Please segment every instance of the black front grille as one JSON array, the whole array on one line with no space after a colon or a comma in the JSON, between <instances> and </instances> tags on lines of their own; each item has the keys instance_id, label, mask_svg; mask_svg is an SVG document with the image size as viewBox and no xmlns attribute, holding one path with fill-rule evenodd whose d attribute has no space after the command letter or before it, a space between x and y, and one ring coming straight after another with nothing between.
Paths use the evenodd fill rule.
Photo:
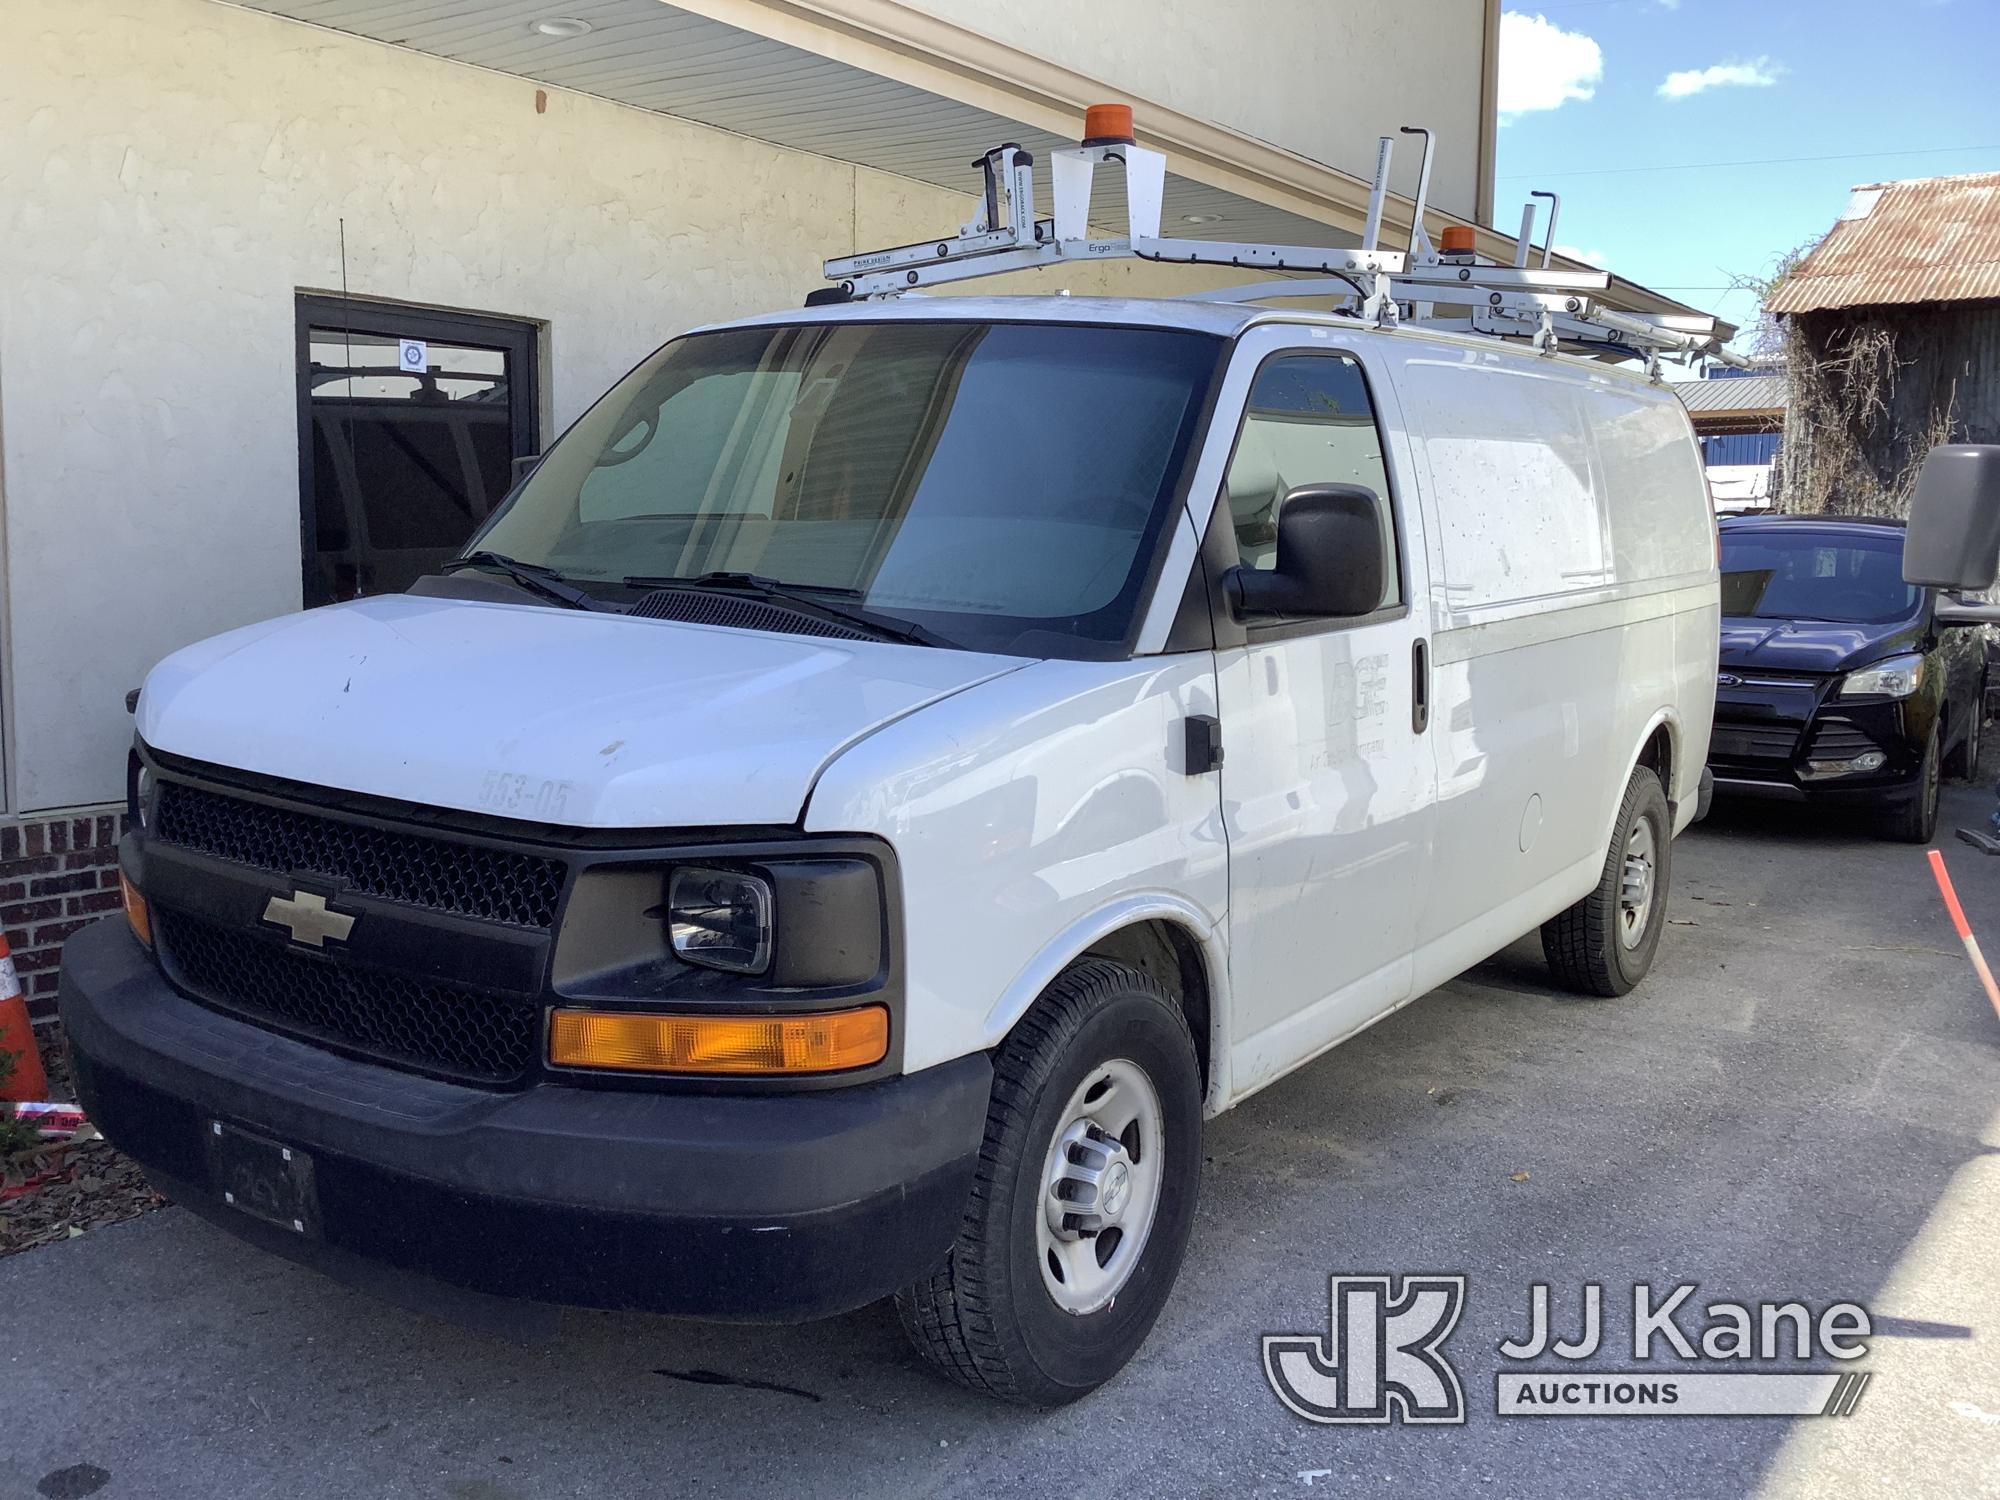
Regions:
<instances>
[{"instance_id":1,"label":"black front grille","mask_svg":"<svg viewBox=\"0 0 2000 1500\"><path fill-rule=\"evenodd\" d=\"M1812 757L1818 760L1850 760L1880 748L1860 729L1850 723L1830 719L1818 727L1812 743Z\"/></svg>"},{"instance_id":2,"label":"black front grille","mask_svg":"<svg viewBox=\"0 0 2000 1500\"><path fill-rule=\"evenodd\" d=\"M1730 760L1789 760L1798 748L1799 732L1795 726L1777 725L1750 726L1717 724L1713 727L1710 742L1711 759Z\"/></svg>"},{"instance_id":3,"label":"black front grille","mask_svg":"<svg viewBox=\"0 0 2000 1500\"><path fill-rule=\"evenodd\" d=\"M565 874L564 863L558 859L468 844L411 832L393 831L241 798L176 781L162 781L150 835L164 842L287 876L312 873L360 893L521 927L545 929L552 925Z\"/></svg>"},{"instance_id":4,"label":"black front grille","mask_svg":"<svg viewBox=\"0 0 2000 1500\"><path fill-rule=\"evenodd\" d=\"M529 999L498 999L388 971L336 964L178 912L155 909L156 942L171 974L200 1002L243 1019L402 1066L489 1086L522 1080L535 1063L540 1005Z\"/></svg>"}]
</instances>

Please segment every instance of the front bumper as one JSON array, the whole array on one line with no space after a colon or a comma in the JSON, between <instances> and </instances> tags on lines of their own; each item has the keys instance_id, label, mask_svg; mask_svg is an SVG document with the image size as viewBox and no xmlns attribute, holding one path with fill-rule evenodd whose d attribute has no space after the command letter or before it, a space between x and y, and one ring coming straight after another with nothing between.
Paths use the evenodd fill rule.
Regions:
<instances>
[{"instance_id":1,"label":"front bumper","mask_svg":"<svg viewBox=\"0 0 2000 1500\"><path fill-rule=\"evenodd\" d=\"M1913 723L1910 706L1901 702L1822 702L1825 685L1788 697L1750 684L1737 692L1719 692L1708 762L1718 796L1893 809L1906 804L1922 792L1923 725ZM1840 762L1869 751L1880 751L1885 763L1873 771L1814 775L1812 764Z\"/></svg>"},{"instance_id":2,"label":"front bumper","mask_svg":"<svg viewBox=\"0 0 2000 1500\"><path fill-rule=\"evenodd\" d=\"M251 1240L351 1281L370 1264L487 1294L563 1304L761 1321L798 1321L854 1309L923 1275L942 1259L956 1233L984 1129L992 1069L982 1053L896 1079L792 1094L696 1093L549 1084L501 1095L351 1060L206 1010L172 990L117 915L75 933L64 950L59 1001L87 1114L174 1197ZM302 1150L312 1157L320 1218L314 1238L287 1233L224 1206L209 1167L205 1136L214 1120Z\"/></svg>"}]
</instances>

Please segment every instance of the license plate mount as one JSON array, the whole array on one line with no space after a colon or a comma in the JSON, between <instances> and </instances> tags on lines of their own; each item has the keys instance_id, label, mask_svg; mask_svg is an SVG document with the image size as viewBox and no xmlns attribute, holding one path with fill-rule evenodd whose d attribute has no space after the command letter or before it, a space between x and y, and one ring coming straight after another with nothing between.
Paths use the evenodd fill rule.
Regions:
<instances>
[{"instance_id":1,"label":"license plate mount","mask_svg":"<svg viewBox=\"0 0 2000 1500\"><path fill-rule=\"evenodd\" d=\"M313 1160L306 1152L218 1121L207 1123L206 1146L212 1182L225 1205L307 1238L319 1238L320 1226Z\"/></svg>"}]
</instances>

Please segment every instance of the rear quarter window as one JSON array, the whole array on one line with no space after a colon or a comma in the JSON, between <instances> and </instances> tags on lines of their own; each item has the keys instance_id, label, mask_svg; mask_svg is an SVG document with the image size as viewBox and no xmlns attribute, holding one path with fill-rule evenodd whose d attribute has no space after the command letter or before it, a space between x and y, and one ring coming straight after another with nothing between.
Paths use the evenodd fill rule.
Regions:
<instances>
[{"instance_id":1,"label":"rear quarter window","mask_svg":"<svg viewBox=\"0 0 2000 1500\"><path fill-rule=\"evenodd\" d=\"M1708 570L1714 559L1713 523L1706 482L1689 425L1675 397L1654 398L1618 390L1593 390L1584 396L1606 494L1615 568L1620 580L1667 577Z\"/></svg>"}]
</instances>

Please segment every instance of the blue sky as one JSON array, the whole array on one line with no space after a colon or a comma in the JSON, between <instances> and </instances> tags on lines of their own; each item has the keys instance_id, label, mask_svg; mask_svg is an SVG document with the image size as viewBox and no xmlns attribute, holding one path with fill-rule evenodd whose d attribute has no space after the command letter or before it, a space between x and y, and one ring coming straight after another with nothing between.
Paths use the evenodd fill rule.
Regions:
<instances>
[{"instance_id":1,"label":"blue sky","mask_svg":"<svg viewBox=\"0 0 2000 1500\"><path fill-rule=\"evenodd\" d=\"M2000 169L2000 7L1991 0L1822 0L1561 0L1541 6L1508 0L1503 17L1495 219L1512 233L1529 189L1549 188L1563 195L1557 241L1630 278L1747 325L1755 313L1754 297L1722 291L1733 272L1763 273L1781 253L1826 231L1857 183Z\"/></svg>"}]
</instances>

